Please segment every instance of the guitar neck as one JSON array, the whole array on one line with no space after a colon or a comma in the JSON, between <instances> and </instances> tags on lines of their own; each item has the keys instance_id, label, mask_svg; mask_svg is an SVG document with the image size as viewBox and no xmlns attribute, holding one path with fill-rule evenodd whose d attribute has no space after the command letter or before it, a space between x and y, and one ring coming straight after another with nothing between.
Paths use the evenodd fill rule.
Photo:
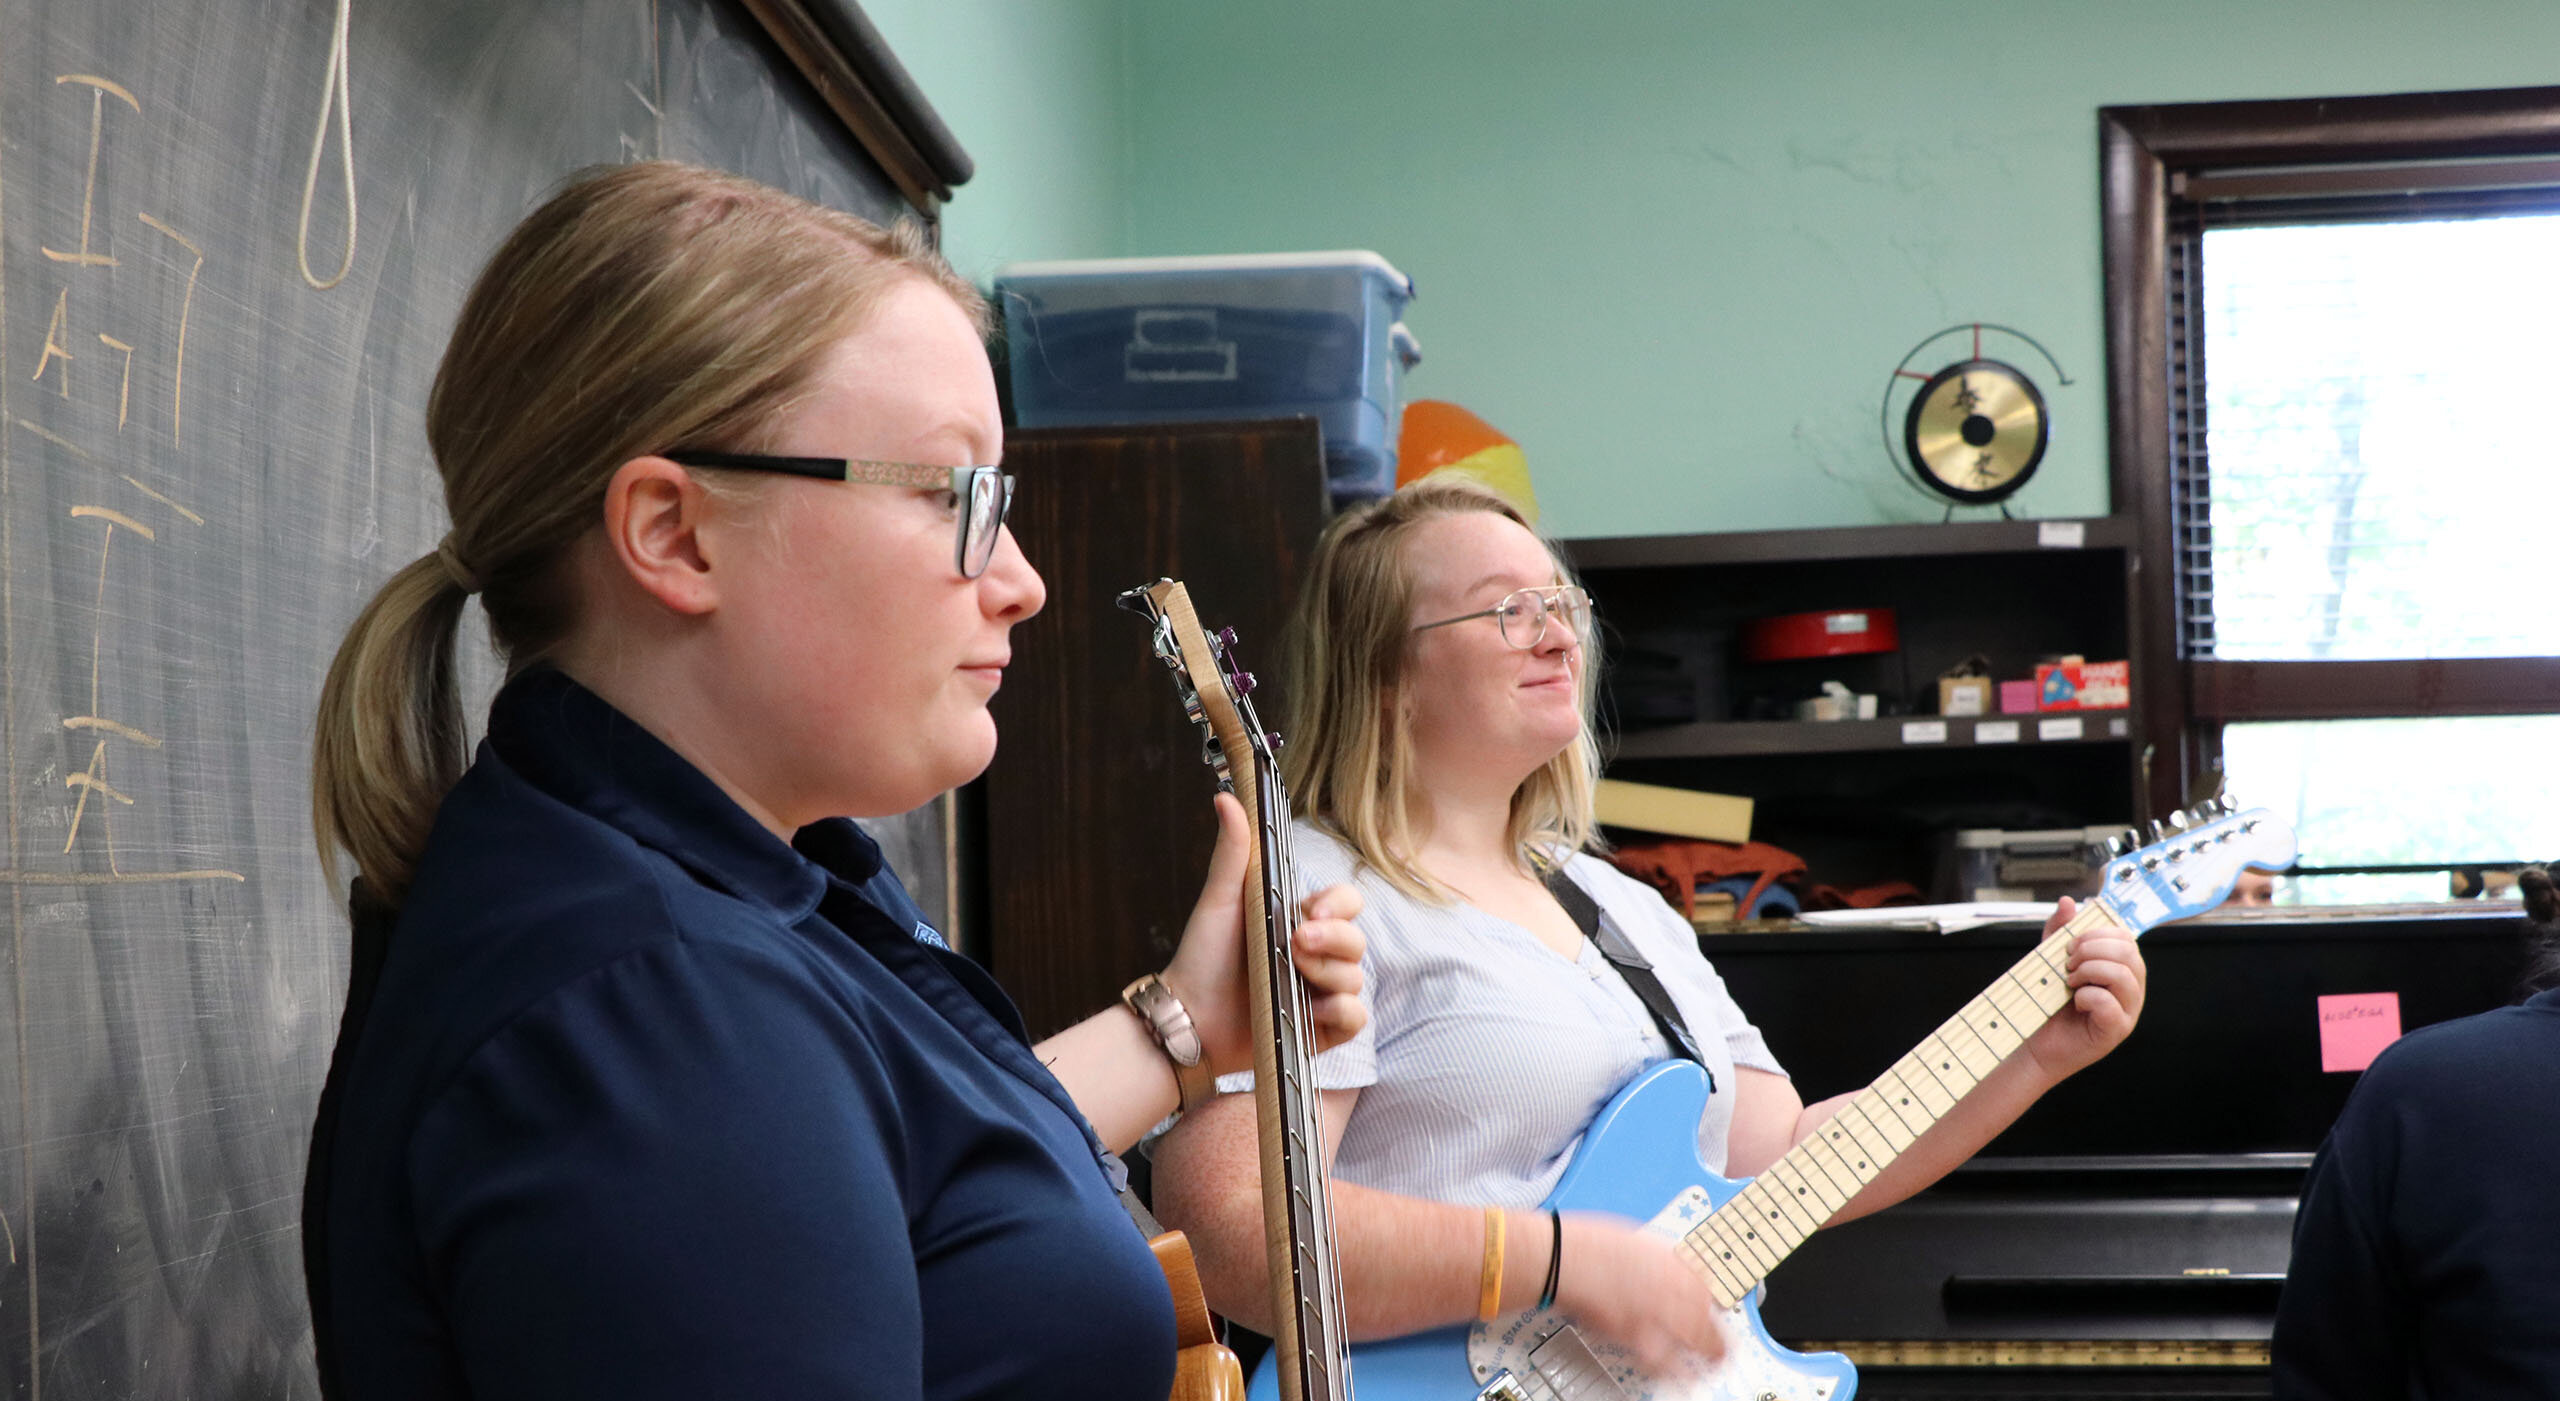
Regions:
<instances>
[{"instance_id":1,"label":"guitar neck","mask_svg":"<svg viewBox=\"0 0 2560 1401\"><path fill-rule=\"evenodd\" d=\"M1347 1342L1324 1151L1321 1103L1310 1072L1313 1048L1304 987L1290 953L1297 921L1287 802L1275 767L1257 755L1255 788L1263 898L1256 939L1260 956L1251 959L1256 1024L1257 1118L1263 1141L1262 1164L1267 1240L1275 1314L1280 1395L1288 1401L1348 1401Z\"/></svg>"},{"instance_id":2,"label":"guitar neck","mask_svg":"<svg viewBox=\"0 0 2560 1401\"><path fill-rule=\"evenodd\" d=\"M1209 758L1254 822L1257 843L1248 865L1246 889L1259 895L1246 901L1247 979L1254 1038L1255 1093L1266 1247L1274 1309L1274 1351L1282 1401L1348 1401L1346 1347L1324 1154L1321 1108L1308 1070L1314 1053L1305 995L1292 955L1297 907L1289 854L1290 810L1272 749L1248 698L1251 679L1233 671L1231 655L1212 648L1183 586L1164 579L1142 591L1160 618L1159 656L1174 662L1186 681L1186 708L1214 741Z\"/></svg>"},{"instance_id":3,"label":"guitar neck","mask_svg":"<svg viewBox=\"0 0 2560 1401\"><path fill-rule=\"evenodd\" d=\"M1820 1226L1824 1225L2072 999L2065 972L2072 943L2083 931L2122 924L2101 901L2092 901L1864 1089L1849 1098L1816 1134L1799 1143L1682 1238L1684 1248L1729 1303L1740 1301Z\"/></svg>"}]
</instances>

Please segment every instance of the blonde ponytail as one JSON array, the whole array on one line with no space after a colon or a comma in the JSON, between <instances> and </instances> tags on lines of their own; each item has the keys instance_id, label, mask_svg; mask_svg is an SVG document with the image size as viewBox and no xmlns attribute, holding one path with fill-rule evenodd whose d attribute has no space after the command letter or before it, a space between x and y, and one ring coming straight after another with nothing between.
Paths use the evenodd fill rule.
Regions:
<instances>
[{"instance_id":1,"label":"blonde ponytail","mask_svg":"<svg viewBox=\"0 0 2560 1401\"><path fill-rule=\"evenodd\" d=\"M436 555L430 554L399 570L376 594L350 628L324 681L315 728L313 815L325 874L334 890L340 878L338 854L342 847L376 897L395 904L408 885L439 806L467 763L467 734L456 678L456 639L467 594Z\"/></svg>"},{"instance_id":2,"label":"blonde ponytail","mask_svg":"<svg viewBox=\"0 0 2560 1401\"><path fill-rule=\"evenodd\" d=\"M469 762L454 650L463 605L477 591L510 675L557 651L577 625L579 608L565 566L569 548L599 524L604 486L621 464L641 455L696 449L752 450L834 347L858 331L887 289L913 278L941 287L984 334L984 300L945 264L918 225L878 226L730 174L665 161L590 171L563 188L508 235L468 294L429 399L427 428L453 529L442 546L391 576L350 627L325 681L314 727L314 831L334 889L343 849L374 898L396 908L414 876L440 805Z\"/></svg>"}]
</instances>

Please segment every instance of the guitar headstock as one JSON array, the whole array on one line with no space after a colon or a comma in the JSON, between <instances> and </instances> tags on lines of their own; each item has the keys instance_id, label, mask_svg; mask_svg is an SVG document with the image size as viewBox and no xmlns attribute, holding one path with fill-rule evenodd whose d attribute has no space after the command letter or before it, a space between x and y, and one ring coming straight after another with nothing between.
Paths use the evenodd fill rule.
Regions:
<instances>
[{"instance_id":1,"label":"guitar headstock","mask_svg":"<svg viewBox=\"0 0 2560 1401\"><path fill-rule=\"evenodd\" d=\"M1251 786L1258 759L1266 769L1275 769L1279 737L1263 729L1250 699L1258 680L1238 661L1236 633L1229 627L1210 633L1202 626L1181 582L1162 578L1157 583L1121 593L1118 605L1149 618L1154 626L1156 655L1174 673L1187 716L1204 731L1204 761L1214 768L1221 786L1239 794L1251 814L1257 805Z\"/></svg>"},{"instance_id":2,"label":"guitar headstock","mask_svg":"<svg viewBox=\"0 0 2560 1401\"><path fill-rule=\"evenodd\" d=\"M2227 799L2216 799L2153 823L2145 845L2145 835L2131 831L2110 841L2098 897L2133 932L2210 911L2224 902L2243 868L2280 871L2294 863L2297 839L2288 824L2265 808L2241 810Z\"/></svg>"}]
</instances>

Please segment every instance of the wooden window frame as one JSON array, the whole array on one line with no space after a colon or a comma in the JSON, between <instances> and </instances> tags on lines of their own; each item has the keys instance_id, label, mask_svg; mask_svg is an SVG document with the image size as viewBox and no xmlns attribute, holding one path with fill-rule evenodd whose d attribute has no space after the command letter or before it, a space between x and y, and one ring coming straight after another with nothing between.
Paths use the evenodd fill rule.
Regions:
<instances>
[{"instance_id":1,"label":"wooden window frame","mask_svg":"<svg viewBox=\"0 0 2560 1401\"><path fill-rule=\"evenodd\" d=\"M2104 107L2099 112L2111 490L2115 510L2133 517L2138 558L2131 646L2142 727L2144 816L2166 814L2201 796L2219 767L2221 726L2230 721L2560 712L2560 658L2244 662L2186 658L2181 650L2181 547L2172 455L2177 433L2201 431L2201 407L2181 402L2171 375L2172 318L2197 314L2196 288L2173 286L2170 262L2173 181L2251 181L2350 193L2387 184L2356 168L2387 163L2560 156L2560 86L2359 97ZM2396 187L2413 190L2442 181L2424 176Z\"/></svg>"}]
</instances>

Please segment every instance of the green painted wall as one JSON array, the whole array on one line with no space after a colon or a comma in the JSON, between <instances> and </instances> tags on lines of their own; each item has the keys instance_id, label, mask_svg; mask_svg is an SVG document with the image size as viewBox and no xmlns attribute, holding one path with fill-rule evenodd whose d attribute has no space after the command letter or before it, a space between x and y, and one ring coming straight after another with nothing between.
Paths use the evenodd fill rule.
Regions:
<instances>
[{"instance_id":1,"label":"green painted wall","mask_svg":"<svg viewBox=\"0 0 2560 1401\"><path fill-rule=\"evenodd\" d=\"M1427 353L1408 390L1469 404L1524 443L1554 532L1571 536L1934 520L1940 509L1897 476L1879 439L1878 412L1893 365L1925 334L1973 319L2018 326L2048 346L2074 382L2060 386L2023 347L2005 347L2045 385L2057 426L2044 468L2012 506L2026 516L2088 515L2107 511L2095 109L2104 104L2505 86L2560 81L2560 5L2547 0L2157 0L2144 5L2034 0L2000 9L1927 0L1839 0L1788 6L1721 0L1301 0L1272 5L1125 0L1126 253L1374 247L1416 278L1422 295L1408 316ZM973 251L1074 256L1110 243L1111 220L1047 181L984 225L955 204L954 239ZM989 66L1032 75L1047 58L1015 48L963 83L926 83L958 121ZM1113 100L1076 89L1076 110L1102 123ZM1039 100L1008 94L990 107L1017 120ZM1053 242L1019 242L1054 213Z\"/></svg>"},{"instance_id":2,"label":"green painted wall","mask_svg":"<svg viewBox=\"0 0 2560 1401\"><path fill-rule=\"evenodd\" d=\"M978 167L974 179L957 190L945 213L945 250L958 270L983 286L1002 263L1027 258L1107 257L1124 253L1133 210L1125 78L1127 15L1125 0L864 0L865 11Z\"/></svg>"}]
</instances>

